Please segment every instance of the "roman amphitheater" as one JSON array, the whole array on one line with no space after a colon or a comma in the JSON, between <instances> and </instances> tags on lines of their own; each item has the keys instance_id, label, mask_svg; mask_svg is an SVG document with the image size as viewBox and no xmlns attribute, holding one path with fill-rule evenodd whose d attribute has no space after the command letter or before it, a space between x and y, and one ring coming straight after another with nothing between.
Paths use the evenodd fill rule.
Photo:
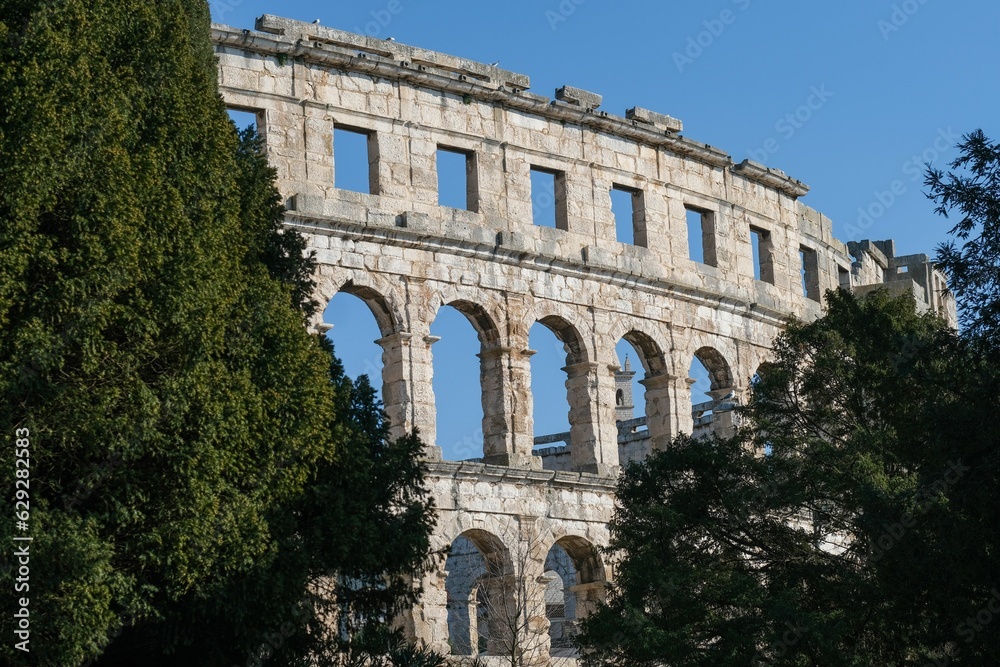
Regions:
<instances>
[{"instance_id":1,"label":"roman amphitheater","mask_svg":"<svg viewBox=\"0 0 1000 667\"><path fill-rule=\"evenodd\" d=\"M427 444L431 486L439 512L433 546L448 558L423 581L423 601L400 622L409 635L453 656L482 656L487 664L499 664L513 641L532 665L575 663L572 641L576 623L601 600L614 569L598 548L607 543L617 470L625 462L667 445L676 434L733 429L734 411L787 317L816 318L825 290L887 287L954 321L954 306L943 277L924 255L895 256L892 241L843 243L833 238L831 220L799 202L809 187L783 173L685 137L679 120L637 106L621 116L600 109L601 95L567 86L550 99L529 91L529 77L465 59L265 14L252 31L213 25L222 94L230 108L253 112L288 208L287 225L305 235L319 262L319 299L325 303L342 291L366 302L381 330L383 402L396 434L418 428ZM430 323L446 304L463 312L478 333L483 415L481 457L444 462L436 438ZM537 321L552 331L564 346L570 432L534 436L528 331ZM342 189L334 129L360 136L367 148L365 193ZM465 207L439 206L439 156L465 160ZM549 226L534 223L532 182L550 182L555 214ZM692 405L689 370L694 357L709 370L712 401ZM614 191L631 195L631 237L619 240L610 200ZM631 374L643 373L645 417L631 418ZM620 369L614 346L624 339L634 347L637 369ZM691 257L691 235L700 236L700 256Z\"/></svg>"}]
</instances>

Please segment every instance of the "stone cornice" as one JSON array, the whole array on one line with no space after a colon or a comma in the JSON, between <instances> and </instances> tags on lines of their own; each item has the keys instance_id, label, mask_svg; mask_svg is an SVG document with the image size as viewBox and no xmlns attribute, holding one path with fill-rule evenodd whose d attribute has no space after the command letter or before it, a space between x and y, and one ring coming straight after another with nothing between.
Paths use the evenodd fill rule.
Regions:
<instances>
[{"instance_id":1,"label":"stone cornice","mask_svg":"<svg viewBox=\"0 0 1000 667\"><path fill-rule=\"evenodd\" d=\"M809 186L796 179L791 178L781 170L767 167L759 163L747 159L731 168L733 172L746 178L784 192L794 199L809 193Z\"/></svg>"},{"instance_id":2,"label":"stone cornice","mask_svg":"<svg viewBox=\"0 0 1000 667\"><path fill-rule=\"evenodd\" d=\"M523 249L506 248L493 239L504 233L490 235L486 229L481 240L455 239L427 232L417 227L377 224L367 224L363 221L336 218L313 213L287 212L285 224L305 234L342 236L356 240L368 240L379 244L438 252L447 252L455 255L539 270L589 281L598 281L700 306L706 306L720 312L726 312L783 329L791 313L744 301L731 294L714 293L693 286L670 282L661 277L630 274L604 266L572 261L566 258L539 255Z\"/></svg>"},{"instance_id":3,"label":"stone cornice","mask_svg":"<svg viewBox=\"0 0 1000 667\"><path fill-rule=\"evenodd\" d=\"M681 124L675 119L643 109L632 109L623 117L583 105L548 98L528 91L529 77L473 61L311 24L265 15L258 22L258 28L268 32L241 30L218 24L212 25L212 38L217 47L228 47L283 59L288 58L342 70L402 81L415 85L487 102L560 122L573 124L632 140L717 168L730 169L746 178L795 198L808 192L808 187L776 170L745 167L747 160L737 166L726 151L678 134Z\"/></svg>"},{"instance_id":4,"label":"stone cornice","mask_svg":"<svg viewBox=\"0 0 1000 667\"><path fill-rule=\"evenodd\" d=\"M504 467L469 461L436 461L427 463L430 479L448 479L534 485L550 488L568 488L577 491L589 491L604 494L614 494L618 479L584 472L571 472Z\"/></svg>"}]
</instances>

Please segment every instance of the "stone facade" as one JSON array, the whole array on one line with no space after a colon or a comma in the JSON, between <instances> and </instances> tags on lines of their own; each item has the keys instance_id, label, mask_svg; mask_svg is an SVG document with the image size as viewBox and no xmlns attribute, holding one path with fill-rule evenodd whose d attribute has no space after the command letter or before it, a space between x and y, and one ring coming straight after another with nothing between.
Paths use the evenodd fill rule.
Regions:
<instances>
[{"instance_id":1,"label":"stone facade","mask_svg":"<svg viewBox=\"0 0 1000 667\"><path fill-rule=\"evenodd\" d=\"M565 637L569 609L580 619L596 604L613 573L595 549L606 544L616 474L621 463L662 447L680 432L732 427L730 407L740 400L786 317L817 318L825 290L841 288L864 291L885 285L954 321L954 306L941 273L923 256L895 257L892 242L843 243L833 238L831 220L798 201L809 188L785 174L682 136L680 120L636 107L619 116L600 110L601 96L567 86L557 90L554 100L529 92L529 77L464 59L265 14L253 31L213 25L222 97L231 108L253 112L287 205L287 226L304 234L319 263L319 299L324 303L341 291L355 295L369 306L381 330L383 399L395 434L417 428L427 443L432 485L440 515L433 544L462 572L438 571L426 579L424 602L401 622L410 634L441 650L473 651L478 596L498 595L508 607L516 602L504 581L528 581L524 629L540 646L530 661L546 665ZM470 320L480 339L484 442L481 460L442 462L436 440L430 324L443 305L453 305ZM563 445L539 451L532 426L528 330L537 321L552 330L565 347L570 431L547 441ZM644 375L644 418L623 422L616 402L617 342L631 342ZM340 189L334 129L348 129L367 142L367 193ZM440 150L465 156L466 208L439 206L437 159ZM533 225L531 173L547 173L553 183L554 227ZM688 367L697 356L710 372L712 402L692 408ZM611 202L612 189L632 194L631 242L619 242ZM688 233L700 235L702 255L690 258ZM499 652L502 636L485 638L488 653ZM560 589L568 604L552 602Z\"/></svg>"}]
</instances>

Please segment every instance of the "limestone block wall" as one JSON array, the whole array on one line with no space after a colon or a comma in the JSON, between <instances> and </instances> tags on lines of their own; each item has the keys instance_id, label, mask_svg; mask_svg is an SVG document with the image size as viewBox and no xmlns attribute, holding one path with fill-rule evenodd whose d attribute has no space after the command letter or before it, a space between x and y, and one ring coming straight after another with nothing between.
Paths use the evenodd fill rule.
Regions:
<instances>
[{"instance_id":1,"label":"limestone block wall","mask_svg":"<svg viewBox=\"0 0 1000 667\"><path fill-rule=\"evenodd\" d=\"M554 102L528 92L529 78L482 64L265 15L254 32L214 26L223 96L231 107L255 111L289 208L289 224L306 233L321 265L321 298L346 289L368 300L383 330L385 397L394 424L399 430L418 427L432 445L435 433L429 326L441 304L453 304L469 316L483 341L485 461L510 465L538 465L532 456L527 331L536 320L550 326L570 349L566 364L575 470L612 473L618 464L613 396L614 346L623 336L638 344L647 378L646 407L653 442L661 443L690 426L687 372L692 356L705 349L718 365L718 389L744 388L786 316L815 317L821 305L801 293L799 247L812 247L819 258L814 279L822 290L838 286L837 265L851 266L843 245L830 238L830 224L797 202L805 186L779 172L748 162L734 164L724 152L678 135L679 122L638 108L621 118L592 108L600 97L565 88ZM372 194L337 189L333 128L340 126L369 131ZM469 211L438 206L434 155L440 146L463 150L469 154L475 200ZM556 229L532 225L530 174L532 166L556 173L561 218ZM617 242L609 194L613 185L632 189L640 203L635 245ZM693 261L687 256L687 209L701 210L712 227L713 266ZM767 233L769 282L754 279L750 227Z\"/></svg>"},{"instance_id":2,"label":"limestone block wall","mask_svg":"<svg viewBox=\"0 0 1000 667\"><path fill-rule=\"evenodd\" d=\"M546 593L553 574L564 582L564 605L574 619L585 617L603 597L604 586L613 577L613 568L596 549L608 544L607 524L614 510L614 480L597 475L500 467L466 462L431 463L433 493L440 513L431 548L442 555L442 567L424 578L422 603L399 621L408 633L441 650L471 656L470 646L479 646L478 636L497 644L510 620L494 618L510 605L524 610L525 621L518 641L539 658L539 664L548 664L550 623L546 614ZM494 646L489 654L503 654L502 647ZM525 582L519 586L507 585L507 581ZM483 619L484 607L493 620ZM557 639L565 628L555 628ZM486 627L476 627L476 619Z\"/></svg>"},{"instance_id":3,"label":"limestone block wall","mask_svg":"<svg viewBox=\"0 0 1000 667\"><path fill-rule=\"evenodd\" d=\"M431 324L442 305L453 305L469 319L480 339L484 446L480 462L432 463L432 481L441 517L434 537L443 554L460 536L498 568L486 587L502 597L506 578L541 578L550 546L559 541L580 575L572 591L577 617L599 600L610 573L593 549L606 543L606 525L613 509L613 479L622 461L667 444L674 435L706 427L693 419L688 368L696 355L710 371L714 401L738 402L788 316L810 319L820 315L825 290L888 284L949 318L955 315L944 278L924 256L896 258L889 242L845 244L832 237L832 221L799 201L809 188L778 170L745 160L681 135L681 121L643 108L628 109L622 117L602 110L600 95L565 86L552 99L530 92L529 77L465 59L265 14L252 31L213 25L221 94L230 107L254 113L288 210L286 225L304 234L319 263L318 298L324 303L341 291L358 296L369 306L381 330L383 399L395 434L419 428L433 462L437 458ZM570 405L568 442L557 453L559 472L541 470L532 425L528 331L538 321L553 331L566 347L566 387ZM634 346L643 373L646 436L620 444L615 402L616 344L624 338ZM424 581L425 601L404 623L410 633L446 651L449 647L447 572L444 568ZM346 166L337 160L336 128L363 134L367 146L367 193L339 188ZM439 206L437 156L441 148L466 156L466 208ZM550 174L554 186L554 227L533 224L532 170ZM612 188L632 193L632 243L619 242L611 205ZM689 257L688 233L701 234L704 257ZM714 410L712 428L732 428L723 410ZM545 613L533 616L532 633L546 635ZM545 609L544 592L532 595L532 608ZM688 227L690 211L702 228ZM755 267L753 241L761 259Z\"/></svg>"}]
</instances>

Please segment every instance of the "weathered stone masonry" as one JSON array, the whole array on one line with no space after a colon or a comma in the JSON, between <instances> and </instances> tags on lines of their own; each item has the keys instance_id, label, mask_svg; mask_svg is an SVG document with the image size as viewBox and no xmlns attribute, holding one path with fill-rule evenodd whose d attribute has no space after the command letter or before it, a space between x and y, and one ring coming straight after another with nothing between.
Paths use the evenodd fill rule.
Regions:
<instances>
[{"instance_id":1,"label":"weathered stone masonry","mask_svg":"<svg viewBox=\"0 0 1000 667\"><path fill-rule=\"evenodd\" d=\"M723 151L681 136L681 121L637 107L620 117L600 110L601 96L566 86L552 100L529 92L529 77L455 57L267 15L250 31L213 25L222 95L232 108L253 111L288 207L287 225L305 234L319 262L319 298L325 302L343 290L366 301L382 332L384 401L395 433L418 428L428 444L433 489L442 515L433 540L445 552L460 536L508 575L558 588L545 563L569 562L576 582L565 588L578 618L592 608L612 574L593 548L605 544L620 456L634 458L706 423L692 417L688 367L696 355L712 373L712 426L726 427L726 406L738 402L788 315L806 319L819 315L823 291L840 287L865 291L878 284L913 294L920 305L954 319L954 306L942 276L923 255L895 258L891 242L844 244L833 238L831 220L797 201L809 188L779 171L748 161L736 163ZM484 451L481 462L442 462L436 445L430 325L442 305L452 305L468 317L481 340ZM543 470L532 428L528 330L539 321L564 342L571 428L566 445L550 450ZM424 603L403 623L409 632L443 650L475 652L472 639L449 637L459 606L468 619L470 599L450 601L446 570L427 577ZM616 343L625 337L636 349L645 374L645 435L633 437L616 423ZM367 133L371 195L337 189L334 127ZM440 147L467 155L469 210L439 207L435 158ZM532 225L531 169L555 174L556 228ZM609 195L613 187L633 193L635 244L618 243ZM702 222L705 264L688 257L688 210L699 212ZM530 632L548 642L544 592L537 592ZM751 239L757 239L761 280L755 280ZM548 660L547 642L538 661Z\"/></svg>"}]
</instances>

